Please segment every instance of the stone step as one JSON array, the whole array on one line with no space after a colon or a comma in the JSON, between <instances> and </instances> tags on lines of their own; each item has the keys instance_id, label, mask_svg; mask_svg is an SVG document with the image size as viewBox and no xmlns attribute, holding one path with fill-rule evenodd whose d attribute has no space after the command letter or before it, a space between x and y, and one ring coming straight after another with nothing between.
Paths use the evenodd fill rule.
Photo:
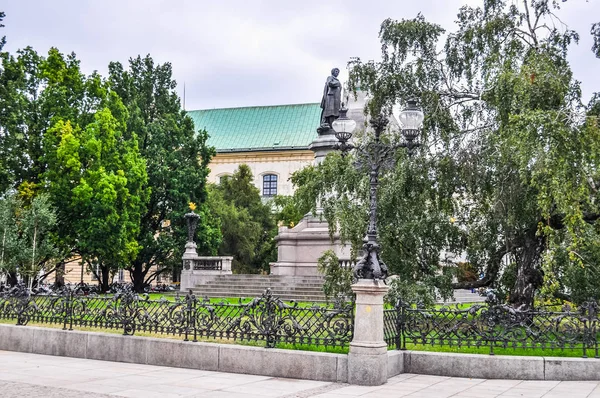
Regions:
<instances>
[{"instance_id":1,"label":"stone step","mask_svg":"<svg viewBox=\"0 0 600 398\"><path fill-rule=\"evenodd\" d=\"M257 298L263 296L264 292L259 293L259 292L232 293L230 292L208 292L196 291L192 293L197 297L207 297L211 298L216 297L232 297ZM299 293L293 294L287 294L280 292L272 292L273 297L281 298L283 300L293 299L297 299L301 298L308 301L317 299L318 300L325 300L325 295L307 294L303 294Z\"/></svg>"},{"instance_id":2,"label":"stone step","mask_svg":"<svg viewBox=\"0 0 600 398\"><path fill-rule=\"evenodd\" d=\"M217 279L212 279L212 283L235 283L240 284L244 283L261 284L286 284L295 285L299 284L316 285L322 285L324 281L316 280L305 281L303 280L262 280L252 279L246 280L241 278L237 279L230 279L221 278Z\"/></svg>"},{"instance_id":3,"label":"stone step","mask_svg":"<svg viewBox=\"0 0 600 398\"><path fill-rule=\"evenodd\" d=\"M325 297L303 296L273 296L285 302L292 302L290 301L299 302L318 303L322 303L326 302ZM206 296L212 299L219 299L221 298L225 299L229 299L233 298L235 299L239 298L244 299L252 299L256 297L261 297L259 296L236 296L226 295L218 296ZM204 297L204 295L196 295L196 297Z\"/></svg>"},{"instance_id":4,"label":"stone step","mask_svg":"<svg viewBox=\"0 0 600 398\"><path fill-rule=\"evenodd\" d=\"M292 287L299 286L318 289L321 289L323 285L321 284L308 284L300 283L296 284L288 283L271 283L239 282L230 282L216 281L212 281L205 284L207 286L221 286L238 287L251 286L272 287L279 287L277 286L286 287Z\"/></svg>"},{"instance_id":5,"label":"stone step","mask_svg":"<svg viewBox=\"0 0 600 398\"><path fill-rule=\"evenodd\" d=\"M233 290L231 286L223 285L199 285L195 288L199 288L211 290L223 290L242 291L250 289L253 290L259 290L263 291L267 289L282 291L301 291L322 292L322 288L313 288L298 286L291 286L287 287L277 286L265 286L267 287L259 286L255 286L247 285L243 287L238 287Z\"/></svg>"},{"instance_id":6,"label":"stone step","mask_svg":"<svg viewBox=\"0 0 600 398\"><path fill-rule=\"evenodd\" d=\"M266 291L261 289L247 289L243 291L233 291L226 289L211 289L195 288L191 291L206 294L223 294L228 293L235 294L239 294L247 296L252 296L261 295ZM323 291L307 291L297 290L293 291L279 290L271 290L272 294L297 295L323 295Z\"/></svg>"}]
</instances>

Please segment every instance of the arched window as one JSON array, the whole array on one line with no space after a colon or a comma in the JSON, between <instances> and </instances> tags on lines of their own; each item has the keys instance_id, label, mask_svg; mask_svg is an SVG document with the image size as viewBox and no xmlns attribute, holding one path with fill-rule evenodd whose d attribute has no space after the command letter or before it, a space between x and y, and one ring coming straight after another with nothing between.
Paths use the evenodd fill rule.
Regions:
<instances>
[{"instance_id":1,"label":"arched window","mask_svg":"<svg viewBox=\"0 0 600 398\"><path fill-rule=\"evenodd\" d=\"M265 196L273 196L277 195L277 179L278 179L277 175L273 174L266 174L264 175L263 176L263 188L262 195Z\"/></svg>"}]
</instances>

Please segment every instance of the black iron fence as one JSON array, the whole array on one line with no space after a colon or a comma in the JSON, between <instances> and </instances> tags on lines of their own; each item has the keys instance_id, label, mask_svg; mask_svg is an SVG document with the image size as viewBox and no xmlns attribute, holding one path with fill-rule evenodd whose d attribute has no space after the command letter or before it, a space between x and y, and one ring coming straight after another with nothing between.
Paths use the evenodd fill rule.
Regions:
<instances>
[{"instance_id":1,"label":"black iron fence","mask_svg":"<svg viewBox=\"0 0 600 398\"><path fill-rule=\"evenodd\" d=\"M264 343L265 347L274 347L281 343L334 347L347 347L352 339L354 320L354 303L345 304L304 306L293 302L287 303L273 296L269 289L261 296L245 302L212 301L198 298L191 294L169 300L163 298L156 300L127 291L108 296L90 294L86 295L77 290L68 289L48 294L31 294L24 288L14 288L0 293L0 320L16 321L18 325L47 323L61 325L66 331L78 327L121 330L125 336L143 332L181 336L186 340L227 340ZM581 353L583 357L599 357L600 337L598 303L588 302L574 310L568 307L558 310L542 309L519 311L504 305L479 304L470 306L437 307L426 309L403 304L384 310L384 337L390 349L425 349L432 347L476 348L493 355L497 349L555 350L568 350Z\"/></svg>"},{"instance_id":2,"label":"black iron fence","mask_svg":"<svg viewBox=\"0 0 600 398\"><path fill-rule=\"evenodd\" d=\"M166 299L152 300L146 295L139 295L132 292L122 292L112 296L90 295L80 295L69 289L44 295L29 294L25 289L15 288L0 294L0 319L15 320L19 326L31 323L61 324L64 330L71 330L76 326L104 329L119 329L126 335L142 332L183 336L185 340L207 339L264 342L267 347L274 347L280 343L336 347L346 347L352 339L353 327L353 304L332 306L318 305L303 307L296 303L286 303L272 295L270 290L248 302L211 302L207 299L200 299L191 294L184 297L177 297L172 301Z\"/></svg>"},{"instance_id":3,"label":"black iron fence","mask_svg":"<svg viewBox=\"0 0 600 398\"><path fill-rule=\"evenodd\" d=\"M583 357L592 356L598 358L600 336L599 329L598 303L589 302L582 305L575 311L567 306L558 311L537 309L529 311L519 311L507 305L475 305L465 308L458 306L426 309L400 304L393 309L384 309L384 336L389 347L397 349L415 349L438 346L464 348L471 347L489 349L489 354L493 355L495 349L560 350L580 351Z\"/></svg>"}]
</instances>

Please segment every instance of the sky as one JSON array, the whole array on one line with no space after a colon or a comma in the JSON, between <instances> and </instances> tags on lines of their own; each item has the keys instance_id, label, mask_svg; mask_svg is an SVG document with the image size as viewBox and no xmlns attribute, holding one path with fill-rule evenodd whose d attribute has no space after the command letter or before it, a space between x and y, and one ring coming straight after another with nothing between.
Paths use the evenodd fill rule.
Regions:
<instances>
[{"instance_id":1,"label":"sky","mask_svg":"<svg viewBox=\"0 0 600 398\"><path fill-rule=\"evenodd\" d=\"M109 61L126 63L130 57L149 54L159 63L170 62L178 85L177 90L182 97L185 82L186 110L320 102L324 82L333 67L339 67L344 81L347 61L353 56L368 60L380 58L379 27L384 18L413 18L420 12L429 20L452 32L459 7L464 4L479 5L484 0L299 0L0 0L0 11L5 11L6 17L0 35L6 35L8 42L4 49L12 52L29 45L41 53L46 53L51 46L65 53L76 52L86 75L95 70L106 76ZM569 57L576 79L582 81L584 102L600 89L600 59L595 58L590 50L592 42L589 32L592 23L600 21L600 0L571 0L562 5L559 15L568 26L581 34L580 44L572 48Z\"/></svg>"}]
</instances>

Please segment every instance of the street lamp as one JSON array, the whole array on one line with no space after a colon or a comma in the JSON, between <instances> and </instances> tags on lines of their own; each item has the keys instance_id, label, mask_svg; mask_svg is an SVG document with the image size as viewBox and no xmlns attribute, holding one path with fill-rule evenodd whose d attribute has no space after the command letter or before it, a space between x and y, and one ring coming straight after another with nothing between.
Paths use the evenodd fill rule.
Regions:
<instances>
[{"instance_id":1,"label":"street lamp","mask_svg":"<svg viewBox=\"0 0 600 398\"><path fill-rule=\"evenodd\" d=\"M369 123L373 127L374 133L371 138L357 148L358 153L366 158L366 164L369 168L370 184L370 198L369 223L363 246L364 254L354 267L354 276L358 279L385 279L388 275L388 270L386 265L379 257L380 246L378 242L377 225L377 194L379 173L381 168L393 161L397 149L401 147L407 148L409 156L413 154L415 148L420 145L416 140L424 119L424 115L415 100L409 100L405 108L400 112L399 119L404 140L397 144L385 144L380 139L382 134L388 123L388 116L381 114L372 118ZM340 117L333 122L332 126L340 143L335 148L342 151L343 155L355 147L349 142L357 122L350 122L342 108L340 112Z\"/></svg>"},{"instance_id":2,"label":"street lamp","mask_svg":"<svg viewBox=\"0 0 600 398\"><path fill-rule=\"evenodd\" d=\"M341 150L343 157L350 150L354 148L352 144L347 142L351 139L353 131L356 127L356 121L347 117L348 110L342 102L342 107L339 112L340 116L332 122L332 127L335 132L335 136L339 142L334 148Z\"/></svg>"}]
</instances>

